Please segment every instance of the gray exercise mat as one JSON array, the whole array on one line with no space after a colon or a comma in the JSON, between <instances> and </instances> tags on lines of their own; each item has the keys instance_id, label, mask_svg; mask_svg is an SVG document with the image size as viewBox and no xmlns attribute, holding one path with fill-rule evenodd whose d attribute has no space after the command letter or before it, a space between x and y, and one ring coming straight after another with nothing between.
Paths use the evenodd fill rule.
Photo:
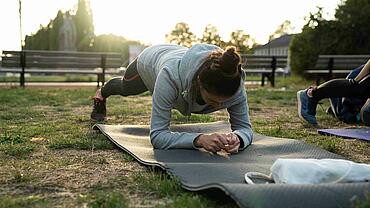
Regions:
<instances>
[{"instance_id":1,"label":"gray exercise mat","mask_svg":"<svg viewBox=\"0 0 370 208\"><path fill-rule=\"evenodd\" d=\"M131 155L141 163L146 165L159 166L180 179L183 188L192 191L198 191L213 188L221 189L234 200L241 207L351 207L356 199L364 200L366 193L370 195L370 183L306 185L291 185L261 184L249 185L244 182L244 173L254 171L269 174L271 165L278 158L332 158L343 159L340 156L297 140L271 137L256 134L252 145L242 152L228 156L208 153L203 151L179 149L175 150L161 150L153 149L150 143L148 126L130 125L106 125L98 124L93 127L98 129L119 147ZM230 124L223 122L214 123L177 125L170 128L175 131L200 132L204 133L217 132L230 132Z\"/></svg>"}]
</instances>

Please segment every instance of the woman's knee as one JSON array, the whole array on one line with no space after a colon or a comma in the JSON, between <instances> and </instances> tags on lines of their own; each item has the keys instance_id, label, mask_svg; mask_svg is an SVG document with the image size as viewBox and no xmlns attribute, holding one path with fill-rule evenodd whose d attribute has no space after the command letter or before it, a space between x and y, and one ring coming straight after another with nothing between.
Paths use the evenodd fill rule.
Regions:
<instances>
[{"instance_id":1,"label":"woman's knee","mask_svg":"<svg viewBox=\"0 0 370 208\"><path fill-rule=\"evenodd\" d=\"M370 75L365 76L359 83L358 81L358 84L359 86L362 91L363 97L368 98L370 97Z\"/></svg>"},{"instance_id":2,"label":"woman's knee","mask_svg":"<svg viewBox=\"0 0 370 208\"><path fill-rule=\"evenodd\" d=\"M114 77L105 83L101 89L101 93L104 98L106 98L112 95L117 95L121 94L122 89L123 85L123 82L122 77Z\"/></svg>"},{"instance_id":3,"label":"woman's knee","mask_svg":"<svg viewBox=\"0 0 370 208\"><path fill-rule=\"evenodd\" d=\"M121 93L120 95L124 96L137 95L147 91L147 89L146 87L140 78L139 79L130 81L127 81L123 80L122 88Z\"/></svg>"}]
</instances>

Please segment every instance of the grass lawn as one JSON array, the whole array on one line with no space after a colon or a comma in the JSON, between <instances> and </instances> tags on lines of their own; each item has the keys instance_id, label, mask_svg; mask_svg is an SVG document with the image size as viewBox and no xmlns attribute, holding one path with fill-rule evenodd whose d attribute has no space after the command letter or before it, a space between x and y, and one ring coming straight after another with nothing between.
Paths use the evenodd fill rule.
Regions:
<instances>
[{"instance_id":1,"label":"grass lawn","mask_svg":"<svg viewBox=\"0 0 370 208\"><path fill-rule=\"evenodd\" d=\"M203 193L193 193L183 190L176 178L171 177L161 171L141 166L128 155L119 150L102 135L90 129L93 124L89 118L91 107L91 97L97 88L28 88L24 89L4 87L0 90L0 207L150 207L237 207L232 201L214 197ZM305 124L298 119L296 105L296 91L306 87L312 83L293 77L286 78L278 77L275 88L252 86L247 86L249 108L254 131L265 135L298 139L344 156L349 159L358 162L370 163L370 143L356 140L344 140L339 138L318 135L316 129ZM111 97L108 101L108 120L105 124L150 124L151 98L147 92L139 96L123 97ZM189 120L174 110L173 115L173 123L195 122L206 122L229 119L225 110L207 115L193 115ZM324 109L330 105L325 100L322 108L318 107L318 120L323 128L346 127L352 126L340 122L325 114ZM370 199L358 206L369 204Z\"/></svg>"}]
</instances>

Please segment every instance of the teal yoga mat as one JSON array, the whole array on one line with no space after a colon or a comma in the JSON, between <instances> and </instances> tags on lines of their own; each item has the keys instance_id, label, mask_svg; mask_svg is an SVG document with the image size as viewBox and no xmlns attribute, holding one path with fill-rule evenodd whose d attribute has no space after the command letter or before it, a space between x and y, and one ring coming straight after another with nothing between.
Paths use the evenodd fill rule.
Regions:
<instances>
[{"instance_id":1,"label":"teal yoga mat","mask_svg":"<svg viewBox=\"0 0 370 208\"><path fill-rule=\"evenodd\" d=\"M370 183L327 184L313 185L293 185L261 184L249 185L244 182L244 173L254 171L269 174L271 165L278 158L343 158L340 156L297 140L271 137L256 134L252 145L240 153L228 156L211 154L203 151L182 149L172 150L163 150L153 149L150 143L148 126L126 125L106 125L98 124L93 127L99 130L120 148L131 155L140 163L151 166L157 166L178 177L184 189L192 191L209 190L216 188L221 190L231 197L241 207L282 207L286 208L293 207L351 207L356 199L364 200L366 193L370 193ZM201 132L205 133L230 131L230 125L222 122L214 123L178 125L170 128L174 131Z\"/></svg>"}]
</instances>

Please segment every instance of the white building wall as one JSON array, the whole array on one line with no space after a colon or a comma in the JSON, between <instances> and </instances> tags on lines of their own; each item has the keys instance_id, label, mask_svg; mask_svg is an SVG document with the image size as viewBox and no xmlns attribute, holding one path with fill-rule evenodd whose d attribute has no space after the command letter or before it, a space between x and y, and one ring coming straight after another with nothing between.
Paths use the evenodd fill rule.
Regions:
<instances>
[{"instance_id":1,"label":"white building wall","mask_svg":"<svg viewBox=\"0 0 370 208\"><path fill-rule=\"evenodd\" d=\"M270 51L270 55L281 56L287 56L288 54L288 47L276 47L278 48L273 48L267 49L269 48L256 49L254 52L255 55L269 55L269 49Z\"/></svg>"}]
</instances>

